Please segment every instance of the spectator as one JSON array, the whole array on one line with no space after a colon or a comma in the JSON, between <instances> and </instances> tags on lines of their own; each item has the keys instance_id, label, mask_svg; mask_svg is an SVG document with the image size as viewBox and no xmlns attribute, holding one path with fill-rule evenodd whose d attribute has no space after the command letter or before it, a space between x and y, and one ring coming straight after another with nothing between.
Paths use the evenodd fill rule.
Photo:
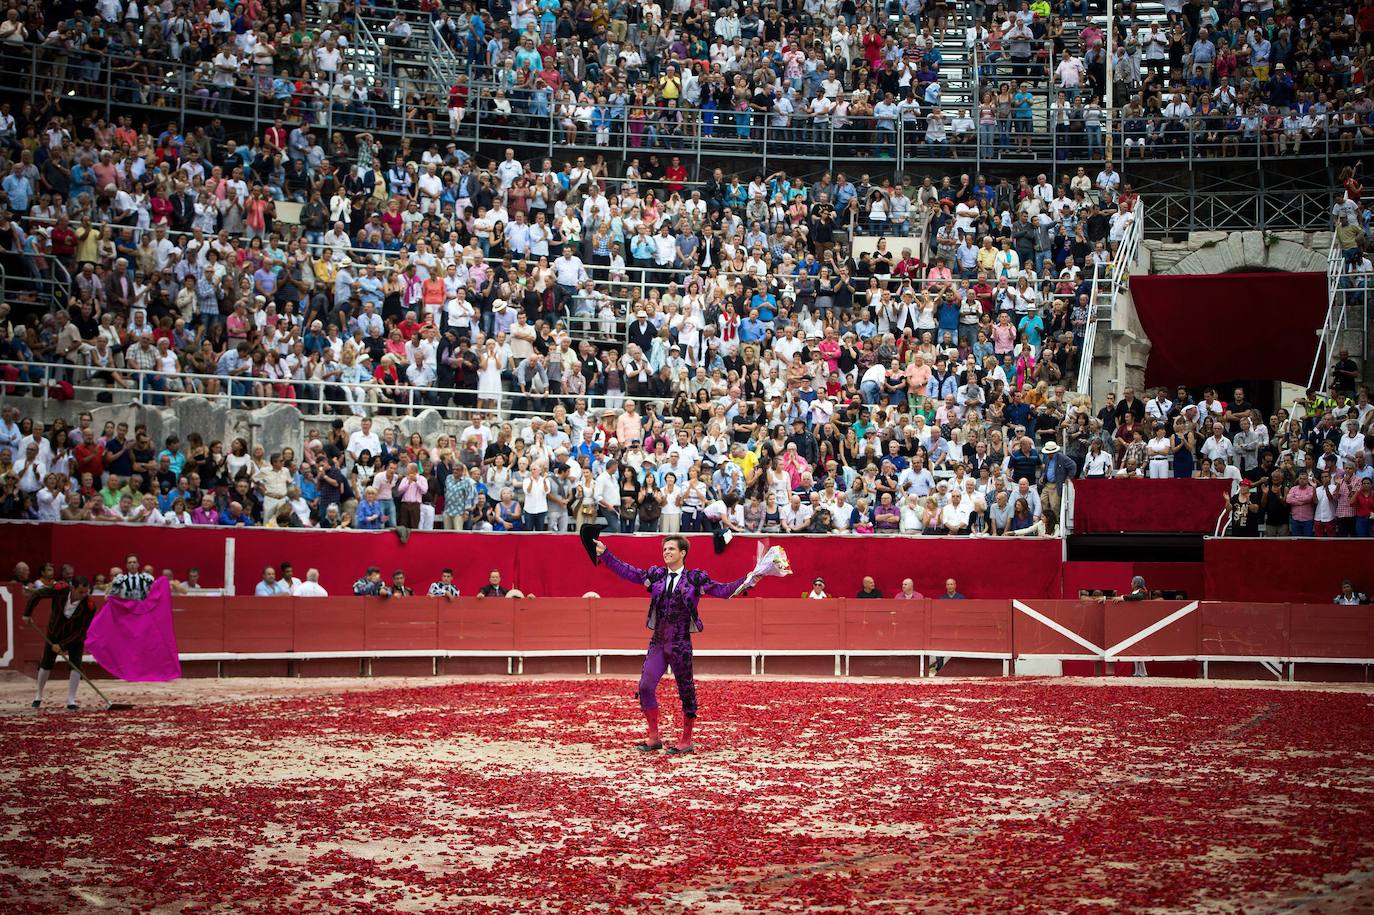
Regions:
<instances>
[{"instance_id":1,"label":"spectator","mask_svg":"<svg viewBox=\"0 0 1374 915\"><path fill-rule=\"evenodd\" d=\"M883 596L882 592L877 588L874 579L870 576L864 576L861 588L855 596L860 599L881 599Z\"/></svg>"},{"instance_id":2,"label":"spectator","mask_svg":"<svg viewBox=\"0 0 1374 915\"><path fill-rule=\"evenodd\" d=\"M460 596L458 588L453 583L454 574L452 568L443 568L440 579L430 585L427 594L431 597L447 597L452 598Z\"/></svg>"},{"instance_id":3,"label":"spectator","mask_svg":"<svg viewBox=\"0 0 1374 915\"><path fill-rule=\"evenodd\" d=\"M395 570L392 576L388 596L414 596L414 590L405 584L405 573L401 570Z\"/></svg>"},{"instance_id":4,"label":"spectator","mask_svg":"<svg viewBox=\"0 0 1374 915\"><path fill-rule=\"evenodd\" d=\"M370 596L387 597L391 596L391 590L382 579L380 569L375 566L368 566L364 576L356 581L353 586L353 593L358 596Z\"/></svg>"},{"instance_id":5,"label":"spectator","mask_svg":"<svg viewBox=\"0 0 1374 915\"><path fill-rule=\"evenodd\" d=\"M328 593L319 583L319 570L312 568L307 570L305 579L297 584L291 592L294 597L327 597Z\"/></svg>"},{"instance_id":6,"label":"spectator","mask_svg":"<svg viewBox=\"0 0 1374 915\"><path fill-rule=\"evenodd\" d=\"M1360 605L1368 603L1368 599L1364 593L1355 590L1352 583L1349 579L1342 580L1340 593L1334 598L1333 603L1339 605Z\"/></svg>"},{"instance_id":7,"label":"spectator","mask_svg":"<svg viewBox=\"0 0 1374 915\"><path fill-rule=\"evenodd\" d=\"M481 598L492 597L505 597L509 593L507 589L502 586L502 577L501 572L497 569L492 569L489 574L488 583L481 588L477 593L477 597Z\"/></svg>"},{"instance_id":8,"label":"spectator","mask_svg":"<svg viewBox=\"0 0 1374 915\"><path fill-rule=\"evenodd\" d=\"M820 600L829 599L829 596L825 589L825 582L823 578L818 577L813 580L813 586L810 592L806 595L808 599Z\"/></svg>"},{"instance_id":9,"label":"spectator","mask_svg":"<svg viewBox=\"0 0 1374 915\"><path fill-rule=\"evenodd\" d=\"M904 578L901 584L901 588L898 594L894 595L894 599L903 600L914 600L923 599L923 595L914 589L914 581L910 578Z\"/></svg>"},{"instance_id":10,"label":"spectator","mask_svg":"<svg viewBox=\"0 0 1374 915\"><path fill-rule=\"evenodd\" d=\"M286 583L277 579L276 569L269 565L264 568L263 574L255 589L255 596L262 597L282 596L290 594L290 590Z\"/></svg>"}]
</instances>

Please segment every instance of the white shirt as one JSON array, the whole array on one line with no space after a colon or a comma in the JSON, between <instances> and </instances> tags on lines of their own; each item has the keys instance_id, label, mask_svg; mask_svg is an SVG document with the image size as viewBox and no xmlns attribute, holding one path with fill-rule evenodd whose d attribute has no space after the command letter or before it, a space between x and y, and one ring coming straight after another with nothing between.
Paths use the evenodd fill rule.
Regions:
<instances>
[{"instance_id":1,"label":"white shirt","mask_svg":"<svg viewBox=\"0 0 1374 915\"><path fill-rule=\"evenodd\" d=\"M299 582L291 591L293 596L304 597L328 597L327 591L316 582L307 580Z\"/></svg>"},{"instance_id":2,"label":"white shirt","mask_svg":"<svg viewBox=\"0 0 1374 915\"><path fill-rule=\"evenodd\" d=\"M594 498L599 508L608 503L612 510L618 512L620 507L620 492L618 479L604 470L595 480L594 489Z\"/></svg>"},{"instance_id":3,"label":"white shirt","mask_svg":"<svg viewBox=\"0 0 1374 915\"><path fill-rule=\"evenodd\" d=\"M360 428L354 431L349 437L347 448L348 453L355 458L365 450L369 451L374 457L381 452L381 444L379 436L375 432L364 434Z\"/></svg>"}]
</instances>

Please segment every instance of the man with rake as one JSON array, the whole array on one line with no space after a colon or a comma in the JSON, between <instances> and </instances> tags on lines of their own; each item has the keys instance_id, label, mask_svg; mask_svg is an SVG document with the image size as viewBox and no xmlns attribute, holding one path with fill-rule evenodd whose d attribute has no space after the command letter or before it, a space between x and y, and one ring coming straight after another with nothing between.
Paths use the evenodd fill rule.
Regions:
<instances>
[{"instance_id":1,"label":"man with rake","mask_svg":"<svg viewBox=\"0 0 1374 915\"><path fill-rule=\"evenodd\" d=\"M583 527L583 541L594 564L604 560L608 568L622 579L646 586L651 597L645 626L653 631L638 687L638 699L647 723L647 738L635 746L640 752L653 752L664 748L659 730L658 683L670 667L674 674L683 710L681 741L667 749L669 756L694 753L692 738L698 708L693 669L692 631L704 631L697 608L702 597L731 598L753 586L762 576L790 574L785 554L779 547L772 547L748 575L730 582L716 582L705 572L684 567L690 544L685 536L669 536L662 543L663 565L642 570L615 556L596 536L596 528Z\"/></svg>"},{"instance_id":2,"label":"man with rake","mask_svg":"<svg viewBox=\"0 0 1374 915\"><path fill-rule=\"evenodd\" d=\"M71 667L69 675L66 709L77 710L76 696L81 676L79 671L87 633L97 609L90 599L91 590L87 579L78 576L57 587L36 589L29 598L23 614L25 622L31 622L35 607L40 601L49 600L51 607L45 637L45 648L39 664L36 695L32 703L33 708L41 707L44 691L60 650Z\"/></svg>"}]
</instances>

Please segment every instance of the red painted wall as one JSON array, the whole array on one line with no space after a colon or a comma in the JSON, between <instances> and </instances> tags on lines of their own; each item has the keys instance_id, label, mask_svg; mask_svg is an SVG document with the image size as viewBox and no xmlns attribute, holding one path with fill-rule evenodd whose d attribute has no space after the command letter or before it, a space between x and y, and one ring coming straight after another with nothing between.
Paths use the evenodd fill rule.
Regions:
<instances>
[{"instance_id":1,"label":"red painted wall","mask_svg":"<svg viewBox=\"0 0 1374 915\"><path fill-rule=\"evenodd\" d=\"M1231 482L1223 480L1162 479L1086 479L1073 483L1073 532L1083 534L1096 533L1147 532L1214 534L1225 505L1223 494L1229 497Z\"/></svg>"},{"instance_id":2,"label":"red painted wall","mask_svg":"<svg viewBox=\"0 0 1374 915\"><path fill-rule=\"evenodd\" d=\"M640 595L643 590L591 565L574 535L415 532L404 546L393 532L338 532L211 528L174 529L85 524L0 523L0 560L6 573L15 560L71 562L80 574L92 575L121 564L130 550L159 571L169 567L180 578L190 566L199 567L203 584L222 588L226 537L235 539L235 592L251 595L265 565L290 561L301 578L309 566L320 569L322 585L332 594L346 594L368 565L379 565L387 575L402 568L415 590L423 592L445 566L454 568L460 591L471 595L486 582L490 569L501 569L505 584L534 595L579 597L591 590L605 597ZM759 545L783 544L795 573L786 579L765 579L752 594L757 597L797 597L809 590L814 576L824 576L831 595L854 596L864 575L872 575L885 593L896 593L903 577L913 577L916 589L931 596L943 592L945 579L953 576L968 597L1059 597L1061 544L1059 540L862 537L735 538L722 556L713 555L711 537L693 536L690 562L724 581L742 576L755 566ZM662 560L658 536L608 536L607 541L619 556L642 567Z\"/></svg>"},{"instance_id":3,"label":"red painted wall","mask_svg":"<svg viewBox=\"0 0 1374 915\"><path fill-rule=\"evenodd\" d=\"M1330 603L1339 592L1342 579L1351 578L1356 590L1374 594L1374 539L1214 539L1206 541L1204 552L1205 589L1208 599L1236 601L1281 601Z\"/></svg>"}]
</instances>

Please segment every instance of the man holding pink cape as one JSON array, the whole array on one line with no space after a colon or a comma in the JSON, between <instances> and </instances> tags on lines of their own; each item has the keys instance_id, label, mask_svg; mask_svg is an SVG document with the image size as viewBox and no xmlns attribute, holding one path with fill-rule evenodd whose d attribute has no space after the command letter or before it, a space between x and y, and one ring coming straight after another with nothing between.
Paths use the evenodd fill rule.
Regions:
<instances>
[{"instance_id":1,"label":"man holding pink cape","mask_svg":"<svg viewBox=\"0 0 1374 915\"><path fill-rule=\"evenodd\" d=\"M139 600L109 596L90 625L85 644L87 651L106 671L123 680L134 682L158 682L179 679L181 671L173 625L170 586L165 576L154 581L145 599Z\"/></svg>"}]
</instances>

